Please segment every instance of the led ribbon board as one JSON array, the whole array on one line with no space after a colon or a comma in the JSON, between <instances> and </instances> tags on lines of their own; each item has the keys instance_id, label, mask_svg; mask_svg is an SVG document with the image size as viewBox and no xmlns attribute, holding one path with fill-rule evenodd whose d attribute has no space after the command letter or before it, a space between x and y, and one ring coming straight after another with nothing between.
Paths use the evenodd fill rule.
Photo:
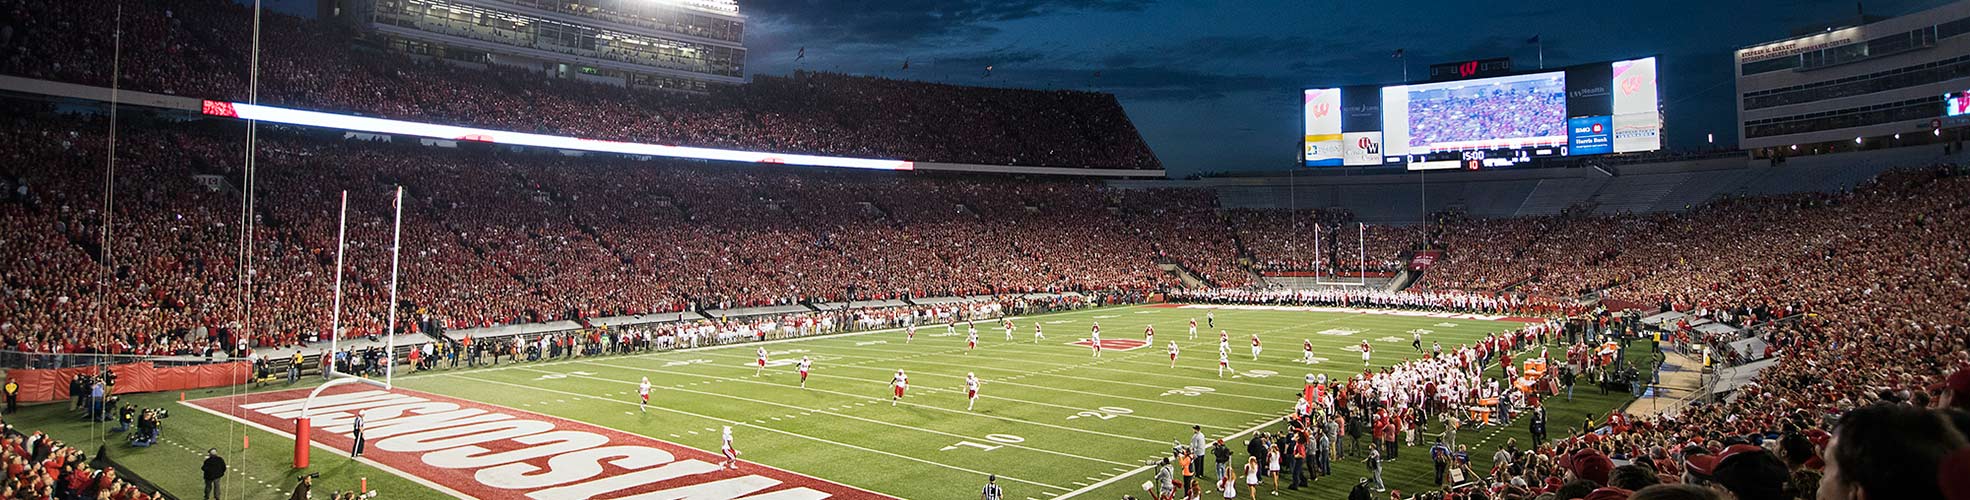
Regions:
<instances>
[{"instance_id":1,"label":"led ribbon board","mask_svg":"<svg viewBox=\"0 0 1970 500\"><path fill-rule=\"evenodd\" d=\"M838 157L731 150L612 141L463 127L329 113L232 102L205 100L202 106L202 114L277 123L377 133L409 135L461 141L665 157L807 166L887 170L913 170L912 161Z\"/></svg>"}]
</instances>

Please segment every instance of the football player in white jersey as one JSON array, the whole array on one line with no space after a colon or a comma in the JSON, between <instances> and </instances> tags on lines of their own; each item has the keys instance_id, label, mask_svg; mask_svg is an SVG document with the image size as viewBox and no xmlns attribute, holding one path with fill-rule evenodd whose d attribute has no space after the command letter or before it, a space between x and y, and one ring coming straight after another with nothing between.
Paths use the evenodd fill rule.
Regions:
<instances>
[{"instance_id":1,"label":"football player in white jersey","mask_svg":"<svg viewBox=\"0 0 1970 500\"><path fill-rule=\"evenodd\" d=\"M1179 348L1176 342L1170 341L1168 347L1171 364L1171 368L1175 368L1179 354Z\"/></svg>"},{"instance_id":2,"label":"football player in white jersey","mask_svg":"<svg viewBox=\"0 0 1970 500\"><path fill-rule=\"evenodd\" d=\"M1252 359L1256 362L1262 349L1260 338L1254 333L1251 337L1251 345Z\"/></svg>"},{"instance_id":3,"label":"football player in white jersey","mask_svg":"<svg viewBox=\"0 0 1970 500\"><path fill-rule=\"evenodd\" d=\"M1091 339L1092 357L1101 357L1102 343L1100 336L1099 325L1096 323L1091 333Z\"/></svg>"},{"instance_id":4,"label":"football player in white jersey","mask_svg":"<svg viewBox=\"0 0 1970 500\"><path fill-rule=\"evenodd\" d=\"M895 406L897 401L904 396L907 386L907 376L903 370L899 369L892 379L892 386L894 396L892 400L892 406Z\"/></svg>"},{"instance_id":5,"label":"football player in white jersey","mask_svg":"<svg viewBox=\"0 0 1970 500\"><path fill-rule=\"evenodd\" d=\"M719 465L723 468L737 469L736 457L741 453L733 446L733 440L730 426L723 426L723 432L721 450L725 460Z\"/></svg>"},{"instance_id":6,"label":"football player in white jersey","mask_svg":"<svg viewBox=\"0 0 1970 500\"><path fill-rule=\"evenodd\" d=\"M968 398L967 407L968 411L972 410L978 397L979 381L973 373L968 372L965 380L967 397Z\"/></svg>"},{"instance_id":7,"label":"football player in white jersey","mask_svg":"<svg viewBox=\"0 0 1970 500\"><path fill-rule=\"evenodd\" d=\"M1221 379L1225 370L1229 369L1229 361L1228 359L1229 353L1228 349L1221 349L1219 352L1220 356L1218 368L1218 375Z\"/></svg>"},{"instance_id":8,"label":"football player in white jersey","mask_svg":"<svg viewBox=\"0 0 1970 500\"><path fill-rule=\"evenodd\" d=\"M1189 340L1195 340L1197 336L1197 323L1194 317L1189 319Z\"/></svg>"},{"instance_id":9,"label":"football player in white jersey","mask_svg":"<svg viewBox=\"0 0 1970 500\"><path fill-rule=\"evenodd\" d=\"M969 331L967 338L967 349L966 353L967 355L973 350L975 350L978 342L978 337L976 329L974 328Z\"/></svg>"},{"instance_id":10,"label":"football player in white jersey","mask_svg":"<svg viewBox=\"0 0 1970 500\"><path fill-rule=\"evenodd\" d=\"M766 364L768 356L767 351L763 346L757 348L757 362L756 377L761 375Z\"/></svg>"},{"instance_id":11,"label":"football player in white jersey","mask_svg":"<svg viewBox=\"0 0 1970 500\"><path fill-rule=\"evenodd\" d=\"M639 394L641 397L641 403L638 408L643 412L647 412L647 407L649 400L651 385L647 378L648 377L643 377L639 386Z\"/></svg>"},{"instance_id":12,"label":"football player in white jersey","mask_svg":"<svg viewBox=\"0 0 1970 500\"><path fill-rule=\"evenodd\" d=\"M798 370L800 377L800 386L804 389L812 364L812 360L808 356L803 356L798 366Z\"/></svg>"}]
</instances>

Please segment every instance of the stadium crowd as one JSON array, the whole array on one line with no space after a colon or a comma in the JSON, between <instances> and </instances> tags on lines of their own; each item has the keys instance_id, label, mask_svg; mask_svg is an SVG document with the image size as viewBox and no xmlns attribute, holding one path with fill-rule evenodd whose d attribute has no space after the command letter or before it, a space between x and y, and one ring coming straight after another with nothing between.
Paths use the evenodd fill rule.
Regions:
<instances>
[{"instance_id":1,"label":"stadium crowd","mask_svg":"<svg viewBox=\"0 0 1970 500\"><path fill-rule=\"evenodd\" d=\"M343 337L381 335L388 315L395 185L405 186L399 303L403 330L455 329L572 319L834 301L1078 291L1146 293L1178 284L1156 264L1176 261L1234 287L1250 283L1250 273L1231 264L1232 240L1222 231L1200 231L1188 224L1217 224L1210 197L1188 192L1122 194L1079 179L1038 181L777 168L737 169L679 163L460 150L313 138L302 132L266 130L258 146L253 218L239 218L243 149L233 126L197 132L129 124L118 138L113 209L105 232L102 191L106 125L98 118L29 119L22 116L0 138L10 161L0 171L8 195L0 208L6 227L6 293L0 336L10 350L51 353L197 354L297 345L327 338L342 191L348 191ZM242 251L253 256L244 281Z\"/></svg>"},{"instance_id":2,"label":"stadium crowd","mask_svg":"<svg viewBox=\"0 0 1970 500\"><path fill-rule=\"evenodd\" d=\"M1722 200L1686 213L1609 217L1580 215L1497 221L1456 221L1444 226L1440 243L1459 256L1425 278L1440 289L1466 288L1482 299L1524 280L1529 290L1569 293L1597 291L1605 297L1691 313L1754 329L1778 359L1730 399L1655 416L1589 415L1577 422L1545 415L1536 397L1526 401L1534 443L1508 443L1497 450L1468 450L1454 442L1456 421L1404 420L1381 379L1408 380L1395 373L1376 373L1324 388L1352 396L1325 400L1328 415L1349 415L1348 405L1395 415L1366 423L1303 421L1276 444L1253 447L1261 465L1284 449L1288 469L1305 447L1327 446L1342 457L1343 432L1366 426L1375 442L1406 435L1410 426L1450 442L1429 443L1440 490L1394 494L1401 498L1610 499L1701 499L1964 498L1970 494L1970 446L1963 437L1970 429L1970 333L1962 321L1970 295L1962 277L1969 274L1970 176L1946 166L1890 172L1852 191ZM1370 297L1321 292L1218 291L1196 299L1268 303L1376 303ZM1394 297L1405 308L1432 294L1465 298L1463 292L1423 292ZM1379 478L1356 485L1350 498L1378 497ZM1371 471L1393 455L1370 449L1365 457ZM1578 358L1571 351L1551 357L1573 366ZM1430 308L1459 309L1458 305L1437 303Z\"/></svg>"},{"instance_id":3,"label":"stadium crowd","mask_svg":"<svg viewBox=\"0 0 1970 500\"><path fill-rule=\"evenodd\" d=\"M7 424L0 432L0 464L5 467L4 476L0 476L0 498L12 499L83 500L150 500L163 497L143 490L119 478L114 468L98 468L91 464L85 453L39 431L24 433Z\"/></svg>"},{"instance_id":4,"label":"stadium crowd","mask_svg":"<svg viewBox=\"0 0 1970 500\"><path fill-rule=\"evenodd\" d=\"M333 24L269 11L259 17L261 38L254 44L251 6L227 0L167 0L120 5L116 16L103 12L101 5L60 0L11 0L0 5L6 15L0 32L0 74L109 87L111 52L122 54L115 72L123 89L207 99L246 101L256 96L259 103L423 121L621 141L940 162L1143 169L1161 168L1114 96L1104 93L974 87L802 71L784 77L755 75L749 84L715 87L706 93L624 91L623 86L552 77L526 69L498 67L474 69L384 53ZM257 88L249 88L255 48L259 63ZM124 34L119 52L113 35L120 18Z\"/></svg>"}]
</instances>

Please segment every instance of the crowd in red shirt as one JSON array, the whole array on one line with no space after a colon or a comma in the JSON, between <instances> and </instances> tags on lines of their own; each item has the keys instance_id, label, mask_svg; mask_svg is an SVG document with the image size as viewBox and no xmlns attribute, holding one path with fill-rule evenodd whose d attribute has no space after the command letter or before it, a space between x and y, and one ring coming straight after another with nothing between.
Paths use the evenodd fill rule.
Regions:
<instances>
[{"instance_id":1,"label":"crowd in red shirt","mask_svg":"<svg viewBox=\"0 0 1970 500\"><path fill-rule=\"evenodd\" d=\"M1106 93L974 87L811 72L780 76L756 75L745 85L716 86L707 93L628 90L620 86L557 78L513 68L467 69L380 53L333 24L268 11L260 15L260 40L254 41L251 6L228 0L165 0L118 5L114 14L99 4L61 0L14 0L1 4L0 74L108 87L113 53L121 54L117 71L122 89L198 98L267 104L498 129L646 143L958 163L1137 169L1162 168L1114 97ZM258 87L249 89L254 48L258 48ZM118 53L113 34L120 18L124 36Z\"/></svg>"}]
</instances>

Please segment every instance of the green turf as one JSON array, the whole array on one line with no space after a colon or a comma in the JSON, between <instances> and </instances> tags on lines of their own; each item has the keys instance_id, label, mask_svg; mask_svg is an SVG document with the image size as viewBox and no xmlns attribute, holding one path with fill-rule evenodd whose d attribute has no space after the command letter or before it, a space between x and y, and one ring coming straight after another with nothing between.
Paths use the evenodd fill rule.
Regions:
<instances>
[{"instance_id":1,"label":"green turf","mask_svg":"<svg viewBox=\"0 0 1970 500\"><path fill-rule=\"evenodd\" d=\"M444 498L442 494L415 481L403 479L352 460L341 454L317 448L311 452L311 469L292 469L293 440L178 404L179 392L126 395L122 400L143 407L169 408L170 417L163 422L162 441L148 448L129 447L124 433L107 433L112 425L94 426L68 411L62 403L29 406L5 420L23 430L41 430L94 456L98 444L106 442L111 456L119 463L181 499L199 499L203 493L201 466L208 448L219 448L231 468L221 489L225 499L286 499L300 476L316 471L322 474L315 487L315 498L326 498L331 491L357 489L365 477L370 488L390 493L390 498ZM224 396L233 393L224 389L187 392L188 399ZM286 384L274 384L267 389L288 389Z\"/></svg>"},{"instance_id":2,"label":"green turf","mask_svg":"<svg viewBox=\"0 0 1970 500\"><path fill-rule=\"evenodd\" d=\"M1431 330L1424 339L1453 347L1517 323L1386 315L1244 310L1218 311L1218 326L1231 332L1233 375L1216 376L1216 330L1201 331L1197 340L1187 339L1187 320L1203 320L1202 310L1147 307L1093 309L1021 319L1012 343L995 324L980 323L981 348L966 355L962 334L944 337L941 325L921 329L912 343L900 331L823 337L769 345L776 360L810 355L817 360L806 390L798 387L792 367L778 367L754 377L753 345L544 362L401 376L399 386L573 419L709 450L719 448L718 426L732 425L744 459L905 498L974 498L986 472L998 474L1009 498L1051 499L1132 472L1077 497L1111 499L1140 492L1146 460L1165 455L1174 440L1188 441L1190 424L1200 424L1212 439L1259 429L1279 429L1308 372L1344 376L1360 371L1359 353L1343 349L1366 339L1376 346L1376 367L1412 358L1409 330ZM166 443L147 450L115 451L117 458L184 498L200 494L192 448L238 442L242 427L180 406L169 423ZM317 450L316 466L331 489L364 476L395 498L432 498L440 494ZM296 474L287 467L292 442L251 430L254 445L241 472L285 488ZM1561 435L1586 412L1603 413L1629 398L1582 389L1572 401L1548 399L1553 436ZM1144 324L1156 325L1158 345L1093 358L1086 348L1066 344L1086 335L1090 321L1101 321L1107 339L1140 338ZM1428 486L1432 473L1425 448L1406 449L1383 472L1390 487L1409 492ZM62 423L60 408L33 408L8 421L70 439L88 439L88 425ZM1523 426L1465 430L1459 441L1472 446L1476 469L1488 468L1490 452L1508 438L1529 439ZM1279 493L1284 498L1339 498L1363 471L1360 462L1335 461L1336 477L1320 480L1309 490ZM913 387L900 405L891 407L887 384L897 368L908 370ZM966 411L961 380L969 370L984 380L977 411ZM647 375L656 386L649 413L637 411L636 382ZM1299 363L1301 339L1310 339L1324 362L1311 366ZM1258 333L1267 346L1260 360L1250 360L1248 335ZM1184 352L1177 368L1170 368L1165 343L1176 339ZM249 498L280 498L256 480L248 484ZM177 398L173 394L132 397L140 404L155 405ZM1050 339L1035 343L1031 333L1034 320L1044 323ZM1237 440L1235 463L1243 463L1243 439ZM1349 336L1316 333L1336 329L1354 331Z\"/></svg>"}]
</instances>

